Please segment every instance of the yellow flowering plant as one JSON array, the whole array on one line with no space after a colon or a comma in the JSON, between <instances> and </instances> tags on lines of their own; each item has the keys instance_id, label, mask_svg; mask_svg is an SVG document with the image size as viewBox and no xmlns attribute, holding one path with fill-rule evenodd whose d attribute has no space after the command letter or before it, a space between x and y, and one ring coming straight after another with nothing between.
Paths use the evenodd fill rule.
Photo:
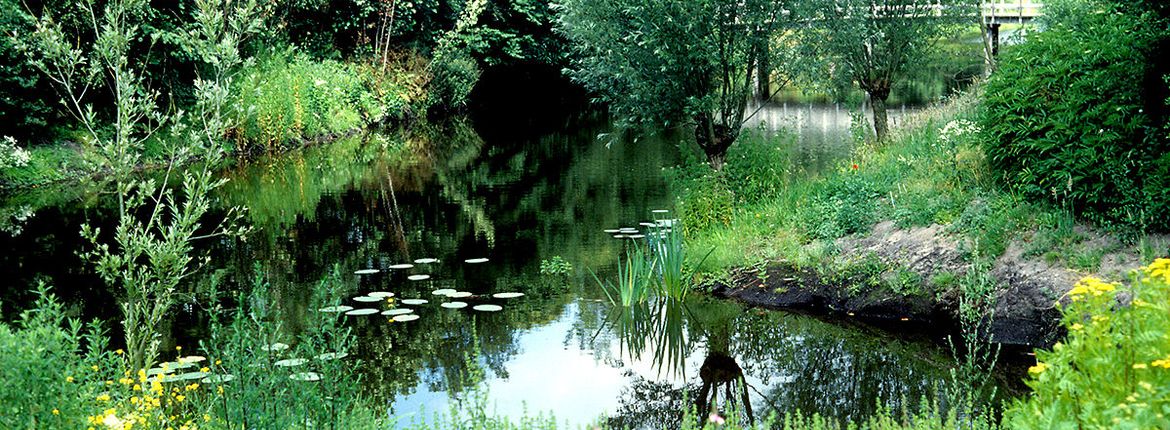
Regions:
<instances>
[{"instance_id":1,"label":"yellow flowering plant","mask_svg":"<svg viewBox=\"0 0 1170 430\"><path fill-rule=\"evenodd\" d=\"M1037 364L1029 369L1031 395L1014 403L1004 416L1004 428L1080 429L1086 428L1135 429L1170 428L1170 259L1162 258L1130 274L1128 285L1087 277L1076 284L1062 301L1063 325L1068 331L1067 337L1051 349L1037 351Z\"/></svg>"}]
</instances>

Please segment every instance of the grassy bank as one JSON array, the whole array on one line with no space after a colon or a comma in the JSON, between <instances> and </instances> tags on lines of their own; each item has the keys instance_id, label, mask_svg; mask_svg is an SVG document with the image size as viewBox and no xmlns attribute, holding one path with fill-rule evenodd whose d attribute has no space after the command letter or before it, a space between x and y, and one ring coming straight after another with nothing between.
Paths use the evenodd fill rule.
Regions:
<instances>
[{"instance_id":1,"label":"grassy bank","mask_svg":"<svg viewBox=\"0 0 1170 430\"><path fill-rule=\"evenodd\" d=\"M385 70L364 63L314 59L293 49L273 49L240 71L229 97L231 109L227 116L231 122L226 139L233 153L240 156L276 152L337 138L372 126L403 121L425 115L429 106L435 103L428 95L426 86L430 80L424 61L406 54ZM71 131L64 124L55 131L57 143L19 149L28 155L25 159L0 162L0 190L29 188L64 182L74 182L100 175L102 169L86 155L91 151L81 133ZM158 148L165 146L162 139L175 139L167 133L158 133L158 137L146 143L143 169L155 162L162 163L167 157ZM0 150L14 152L9 147Z\"/></svg>"}]
</instances>

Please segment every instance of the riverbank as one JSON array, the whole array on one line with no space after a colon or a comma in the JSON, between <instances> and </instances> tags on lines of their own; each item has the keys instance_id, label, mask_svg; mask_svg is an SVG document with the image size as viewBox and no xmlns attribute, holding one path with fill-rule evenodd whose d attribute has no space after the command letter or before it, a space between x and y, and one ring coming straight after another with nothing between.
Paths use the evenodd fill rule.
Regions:
<instances>
[{"instance_id":1,"label":"riverbank","mask_svg":"<svg viewBox=\"0 0 1170 430\"><path fill-rule=\"evenodd\" d=\"M1122 231L1102 232L1077 221L1068 209L1024 199L999 187L982 155L975 118L979 88L905 119L888 144L857 143L852 153L841 155L828 170L814 171L802 164L796 142L792 138L747 136L731 151L727 168L719 174L678 168L669 173L691 249L713 252L699 269L717 294L756 305L833 312L873 319L935 321L957 324L960 299L977 293L992 298L983 313L990 322L991 341L1024 346L1050 346L1060 337L1060 312L1055 305L1084 275L1115 279L1165 253L1170 237Z\"/></svg>"},{"instance_id":2,"label":"riverbank","mask_svg":"<svg viewBox=\"0 0 1170 430\"><path fill-rule=\"evenodd\" d=\"M419 68L418 61L404 61L384 69L366 64L313 59L292 49L268 53L254 65L240 72L241 78L233 88L231 110L225 143L236 159L249 159L260 155L284 152L352 136L366 129L406 123L425 117L428 107L436 103L428 94L427 85L431 78ZM56 131L56 143L35 146L25 149L29 155L27 161L0 169L0 194L58 184L75 184L105 176L101 163L90 162L90 148L83 144L86 134L63 126ZM161 132L145 144L143 161L138 170L148 170L167 164L162 139L174 139L167 133Z\"/></svg>"}]
</instances>

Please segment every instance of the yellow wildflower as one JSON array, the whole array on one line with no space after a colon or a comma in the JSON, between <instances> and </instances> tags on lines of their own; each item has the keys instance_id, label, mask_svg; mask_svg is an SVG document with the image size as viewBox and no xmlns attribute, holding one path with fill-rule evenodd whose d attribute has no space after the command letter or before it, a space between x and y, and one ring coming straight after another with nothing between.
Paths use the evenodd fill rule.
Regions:
<instances>
[{"instance_id":1,"label":"yellow wildflower","mask_svg":"<svg viewBox=\"0 0 1170 430\"><path fill-rule=\"evenodd\" d=\"M181 402L185 400L185 395L178 395L174 397L177 401Z\"/></svg>"},{"instance_id":2,"label":"yellow wildflower","mask_svg":"<svg viewBox=\"0 0 1170 430\"><path fill-rule=\"evenodd\" d=\"M1083 330L1083 325L1079 323L1074 323L1068 328L1071 330L1076 331L1080 331L1082 328Z\"/></svg>"},{"instance_id":3,"label":"yellow wildflower","mask_svg":"<svg viewBox=\"0 0 1170 430\"><path fill-rule=\"evenodd\" d=\"M1151 366L1157 367L1161 367L1166 369L1170 369L1170 358L1166 359L1162 359L1156 360L1150 363Z\"/></svg>"},{"instance_id":4,"label":"yellow wildflower","mask_svg":"<svg viewBox=\"0 0 1170 430\"><path fill-rule=\"evenodd\" d=\"M98 371L99 369L100 368L96 365L92 365L91 368L94 371Z\"/></svg>"},{"instance_id":5,"label":"yellow wildflower","mask_svg":"<svg viewBox=\"0 0 1170 430\"><path fill-rule=\"evenodd\" d=\"M1038 362L1036 365L1029 367L1028 371L1029 373L1038 375L1042 373L1049 367L1046 363L1042 362Z\"/></svg>"},{"instance_id":6,"label":"yellow wildflower","mask_svg":"<svg viewBox=\"0 0 1170 430\"><path fill-rule=\"evenodd\" d=\"M1147 367L1148 366L1144 363L1136 363L1132 365L1133 370L1134 369L1146 369Z\"/></svg>"},{"instance_id":7,"label":"yellow wildflower","mask_svg":"<svg viewBox=\"0 0 1170 430\"><path fill-rule=\"evenodd\" d=\"M118 349L114 351L116 352L115 353L119 355L123 355L124 354L124 350L122 349Z\"/></svg>"},{"instance_id":8,"label":"yellow wildflower","mask_svg":"<svg viewBox=\"0 0 1170 430\"><path fill-rule=\"evenodd\" d=\"M102 394L98 396L97 395L96 400L104 402L110 400L110 396L107 394Z\"/></svg>"},{"instance_id":9,"label":"yellow wildflower","mask_svg":"<svg viewBox=\"0 0 1170 430\"><path fill-rule=\"evenodd\" d=\"M60 415L60 411L56 408L55 408L53 409L52 410L52 414L55 415Z\"/></svg>"},{"instance_id":10,"label":"yellow wildflower","mask_svg":"<svg viewBox=\"0 0 1170 430\"><path fill-rule=\"evenodd\" d=\"M208 367L203 367L199 370L202 372L210 372L210 368Z\"/></svg>"},{"instance_id":11,"label":"yellow wildflower","mask_svg":"<svg viewBox=\"0 0 1170 430\"><path fill-rule=\"evenodd\" d=\"M74 378L71 376L66 376L65 381L66 379L66 382L70 383L74 382Z\"/></svg>"}]
</instances>

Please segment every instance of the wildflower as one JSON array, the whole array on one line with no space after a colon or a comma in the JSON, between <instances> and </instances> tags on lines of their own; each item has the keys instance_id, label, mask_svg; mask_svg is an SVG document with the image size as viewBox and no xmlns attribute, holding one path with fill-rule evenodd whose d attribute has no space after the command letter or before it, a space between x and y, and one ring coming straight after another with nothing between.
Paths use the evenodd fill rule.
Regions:
<instances>
[{"instance_id":1,"label":"wildflower","mask_svg":"<svg viewBox=\"0 0 1170 430\"><path fill-rule=\"evenodd\" d=\"M182 349L182 347L177 345L176 348L175 346L176 351L181 351Z\"/></svg>"},{"instance_id":2,"label":"wildflower","mask_svg":"<svg viewBox=\"0 0 1170 430\"><path fill-rule=\"evenodd\" d=\"M205 422L210 422L211 420L211 416L207 414L205 414L204 413L203 418Z\"/></svg>"},{"instance_id":3,"label":"wildflower","mask_svg":"<svg viewBox=\"0 0 1170 430\"><path fill-rule=\"evenodd\" d=\"M66 379L66 382L70 383L74 382L74 378L71 376L66 376L65 381Z\"/></svg>"},{"instance_id":4,"label":"wildflower","mask_svg":"<svg viewBox=\"0 0 1170 430\"><path fill-rule=\"evenodd\" d=\"M174 397L177 401L181 402L185 400L185 395L178 395Z\"/></svg>"},{"instance_id":5,"label":"wildflower","mask_svg":"<svg viewBox=\"0 0 1170 430\"><path fill-rule=\"evenodd\" d=\"M91 367L92 371L96 371L95 372L99 370L99 367L96 365L92 365Z\"/></svg>"},{"instance_id":6,"label":"wildflower","mask_svg":"<svg viewBox=\"0 0 1170 430\"><path fill-rule=\"evenodd\" d=\"M210 372L210 368L208 367L203 367L199 370L202 372Z\"/></svg>"},{"instance_id":7,"label":"wildflower","mask_svg":"<svg viewBox=\"0 0 1170 430\"><path fill-rule=\"evenodd\" d=\"M1156 360L1150 363L1151 366L1157 367L1161 367L1165 369L1170 369L1170 358L1166 358L1168 359L1162 359Z\"/></svg>"},{"instance_id":8,"label":"wildflower","mask_svg":"<svg viewBox=\"0 0 1170 430\"><path fill-rule=\"evenodd\" d=\"M1075 331L1079 331L1083 329L1083 325L1079 323L1073 323L1069 328L1070 330Z\"/></svg>"},{"instance_id":9,"label":"wildflower","mask_svg":"<svg viewBox=\"0 0 1170 430\"><path fill-rule=\"evenodd\" d=\"M851 168L855 171L859 169L859 165L857 164L852 164Z\"/></svg>"},{"instance_id":10,"label":"wildflower","mask_svg":"<svg viewBox=\"0 0 1170 430\"><path fill-rule=\"evenodd\" d=\"M224 391L222 386L217 386L217 394L221 394L220 395L224 394Z\"/></svg>"},{"instance_id":11,"label":"wildflower","mask_svg":"<svg viewBox=\"0 0 1170 430\"><path fill-rule=\"evenodd\" d=\"M218 359L216 359L215 364L216 365L221 365L222 363L222 361Z\"/></svg>"},{"instance_id":12,"label":"wildflower","mask_svg":"<svg viewBox=\"0 0 1170 430\"><path fill-rule=\"evenodd\" d=\"M124 350L122 349L118 349L114 352L118 355L122 355L124 354Z\"/></svg>"},{"instance_id":13,"label":"wildflower","mask_svg":"<svg viewBox=\"0 0 1170 430\"><path fill-rule=\"evenodd\" d=\"M60 415L60 411L56 408L55 408L51 411L53 415Z\"/></svg>"},{"instance_id":14,"label":"wildflower","mask_svg":"<svg viewBox=\"0 0 1170 430\"><path fill-rule=\"evenodd\" d=\"M1029 367L1028 371L1030 374L1034 374L1038 375L1042 373L1049 367L1046 363L1042 362L1038 362L1036 365Z\"/></svg>"},{"instance_id":15,"label":"wildflower","mask_svg":"<svg viewBox=\"0 0 1170 430\"><path fill-rule=\"evenodd\" d=\"M711 413L708 418L708 421L716 425L722 425L725 423L725 419L721 416L716 413Z\"/></svg>"},{"instance_id":16,"label":"wildflower","mask_svg":"<svg viewBox=\"0 0 1170 430\"><path fill-rule=\"evenodd\" d=\"M1147 367L1148 366L1144 363L1136 363L1132 365L1133 370L1134 369L1146 369Z\"/></svg>"}]
</instances>

